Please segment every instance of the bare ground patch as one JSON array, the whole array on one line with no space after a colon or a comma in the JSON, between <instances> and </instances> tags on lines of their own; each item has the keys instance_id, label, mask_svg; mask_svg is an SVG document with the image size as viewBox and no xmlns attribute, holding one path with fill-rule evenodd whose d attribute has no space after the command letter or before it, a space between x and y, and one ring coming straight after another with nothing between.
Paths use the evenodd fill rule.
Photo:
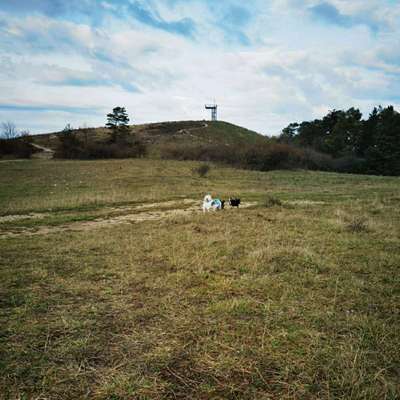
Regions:
<instances>
[{"instance_id":1,"label":"bare ground patch","mask_svg":"<svg viewBox=\"0 0 400 400\"><path fill-rule=\"evenodd\" d=\"M293 201L287 201L287 204L293 205L306 206L315 206L324 205L327 203L323 201L301 200L295 200Z\"/></svg>"},{"instance_id":2,"label":"bare ground patch","mask_svg":"<svg viewBox=\"0 0 400 400\"><path fill-rule=\"evenodd\" d=\"M23 236L43 235L68 231L87 231L119 224L134 223L138 223L146 221L158 220L177 217L201 212L201 201L190 199L185 199L181 201L171 201L142 204L131 207L111 208L108 210L123 212L125 214L111 217L99 218L95 220L74 222L58 226L42 226L34 228L27 228L18 232L4 231L0 233L0 238ZM12 215L1 217L0 222L10 222L23 219L43 218L51 214L45 213L42 214L36 213L35 214L17 215ZM256 202L243 202L240 208L248 208L256 205ZM181 209L176 207L181 205ZM226 211L230 211L229 207Z\"/></svg>"},{"instance_id":3,"label":"bare ground patch","mask_svg":"<svg viewBox=\"0 0 400 400\"><path fill-rule=\"evenodd\" d=\"M30 214L12 215L0 216L0 224L3 223L13 222L16 221L34 219L43 219L51 214L45 213L28 213Z\"/></svg>"}]
</instances>

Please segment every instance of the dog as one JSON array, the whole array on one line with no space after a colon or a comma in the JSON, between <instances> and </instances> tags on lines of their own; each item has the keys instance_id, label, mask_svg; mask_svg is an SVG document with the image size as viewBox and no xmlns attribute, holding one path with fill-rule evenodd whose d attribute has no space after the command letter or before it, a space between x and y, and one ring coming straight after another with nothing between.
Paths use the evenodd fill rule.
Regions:
<instances>
[{"instance_id":1,"label":"dog","mask_svg":"<svg viewBox=\"0 0 400 400\"><path fill-rule=\"evenodd\" d=\"M239 206L241 202L240 198L229 198L229 203L231 207L235 207L239 208Z\"/></svg>"},{"instance_id":2,"label":"dog","mask_svg":"<svg viewBox=\"0 0 400 400\"><path fill-rule=\"evenodd\" d=\"M203 212L207 212L211 210L213 211L220 210L224 209L225 201L226 200L214 199L212 198L210 194L208 194L204 197L203 202L203 207L202 205Z\"/></svg>"}]
</instances>

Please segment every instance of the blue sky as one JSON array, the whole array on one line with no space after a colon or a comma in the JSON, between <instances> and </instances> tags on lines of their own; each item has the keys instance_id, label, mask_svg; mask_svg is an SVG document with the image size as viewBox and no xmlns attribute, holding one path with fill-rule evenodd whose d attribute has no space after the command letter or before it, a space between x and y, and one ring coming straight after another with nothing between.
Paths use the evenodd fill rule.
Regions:
<instances>
[{"instance_id":1,"label":"blue sky","mask_svg":"<svg viewBox=\"0 0 400 400\"><path fill-rule=\"evenodd\" d=\"M400 109L400 1L380 0L209 0L0 0L0 121L12 121L21 129L36 133L60 130L68 123L74 126L104 126L106 114L115 106L125 106L133 123L210 118L203 105L216 99L221 119L270 135L276 134L290 122L319 118L331 109L359 107L365 115L375 106L391 104Z\"/></svg>"}]
</instances>

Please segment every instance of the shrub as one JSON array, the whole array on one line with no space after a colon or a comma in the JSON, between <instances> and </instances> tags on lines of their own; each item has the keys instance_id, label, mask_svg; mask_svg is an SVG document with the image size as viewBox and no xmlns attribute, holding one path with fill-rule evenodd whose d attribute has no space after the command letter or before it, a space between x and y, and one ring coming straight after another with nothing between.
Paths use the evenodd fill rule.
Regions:
<instances>
[{"instance_id":1,"label":"shrub","mask_svg":"<svg viewBox=\"0 0 400 400\"><path fill-rule=\"evenodd\" d=\"M80 140L75 131L70 131L59 134L60 143L54 157L60 158L75 159L98 159L121 158L130 158L143 157L146 153L147 149L143 142L132 137L120 138L115 143L105 142L89 142Z\"/></svg>"},{"instance_id":2,"label":"shrub","mask_svg":"<svg viewBox=\"0 0 400 400\"><path fill-rule=\"evenodd\" d=\"M133 158L142 157L145 155L146 149L144 145L140 142L135 142L131 144L123 144L119 143L91 143L85 148L83 153L84 157L83 158L93 159L124 158Z\"/></svg>"},{"instance_id":3,"label":"shrub","mask_svg":"<svg viewBox=\"0 0 400 400\"><path fill-rule=\"evenodd\" d=\"M334 171L333 159L330 155L318 152L309 148L303 150L304 163L304 167L311 170L330 171Z\"/></svg>"},{"instance_id":4,"label":"shrub","mask_svg":"<svg viewBox=\"0 0 400 400\"><path fill-rule=\"evenodd\" d=\"M4 139L0 139L0 157L4 156L8 156L22 158L30 158L33 153L38 151L31 145L30 141L30 137L20 137L18 138Z\"/></svg>"},{"instance_id":5,"label":"shrub","mask_svg":"<svg viewBox=\"0 0 400 400\"><path fill-rule=\"evenodd\" d=\"M366 170L366 162L364 159L355 157L356 156L345 156L347 157L343 157L335 159L334 159L332 163L333 165L333 170L337 172L354 173L364 173Z\"/></svg>"},{"instance_id":6,"label":"shrub","mask_svg":"<svg viewBox=\"0 0 400 400\"><path fill-rule=\"evenodd\" d=\"M192 171L197 174L201 177L205 177L208 173L210 169L210 166L207 164L203 164L199 166L195 168L194 167Z\"/></svg>"},{"instance_id":7,"label":"shrub","mask_svg":"<svg viewBox=\"0 0 400 400\"><path fill-rule=\"evenodd\" d=\"M279 199L272 196L268 196L264 202L264 207L269 208L269 207L280 206L282 205L282 203Z\"/></svg>"},{"instance_id":8,"label":"shrub","mask_svg":"<svg viewBox=\"0 0 400 400\"><path fill-rule=\"evenodd\" d=\"M75 159L83 158L84 154L84 149L83 151L84 144L78 137L76 131L73 131L69 123L62 133L60 133L58 137L59 139L59 145L56 151L54 156L58 158Z\"/></svg>"},{"instance_id":9,"label":"shrub","mask_svg":"<svg viewBox=\"0 0 400 400\"><path fill-rule=\"evenodd\" d=\"M368 219L362 216L354 216L347 221L345 225L345 229L350 232L355 233L366 232L369 230L368 225Z\"/></svg>"},{"instance_id":10,"label":"shrub","mask_svg":"<svg viewBox=\"0 0 400 400\"><path fill-rule=\"evenodd\" d=\"M210 161L219 162L246 169L266 171L281 169L304 169L328 171L349 172L362 172L364 164L362 159L345 157L338 159L333 159L332 156L307 148L301 148L282 143L268 142L270 143L254 144L198 144L176 143L164 143L158 147L161 159L192 160L210 162Z\"/></svg>"}]
</instances>

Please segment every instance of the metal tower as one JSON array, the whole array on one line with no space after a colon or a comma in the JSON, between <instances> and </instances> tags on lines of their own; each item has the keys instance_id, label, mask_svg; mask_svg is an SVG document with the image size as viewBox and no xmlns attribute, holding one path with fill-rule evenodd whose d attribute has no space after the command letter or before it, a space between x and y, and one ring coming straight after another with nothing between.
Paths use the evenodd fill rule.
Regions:
<instances>
[{"instance_id":1,"label":"metal tower","mask_svg":"<svg viewBox=\"0 0 400 400\"><path fill-rule=\"evenodd\" d=\"M206 103L205 108L207 110L211 110L211 120L213 121L217 121L217 104L211 104L213 105L208 104L208 106Z\"/></svg>"}]
</instances>

